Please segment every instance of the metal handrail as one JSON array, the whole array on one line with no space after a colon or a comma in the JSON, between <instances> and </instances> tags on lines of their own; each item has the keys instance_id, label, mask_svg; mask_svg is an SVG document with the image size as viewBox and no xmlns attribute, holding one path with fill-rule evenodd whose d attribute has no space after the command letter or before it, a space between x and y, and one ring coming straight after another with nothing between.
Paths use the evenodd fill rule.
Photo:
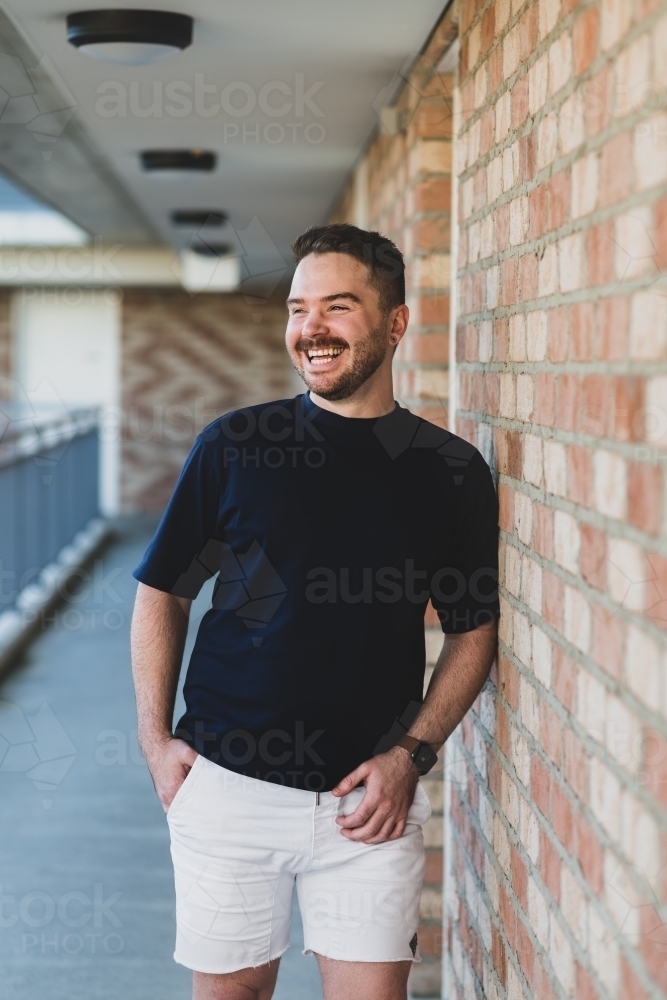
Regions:
<instances>
[{"instance_id":1,"label":"metal handrail","mask_svg":"<svg viewBox=\"0 0 667 1000\"><path fill-rule=\"evenodd\" d=\"M41 451L51 449L89 431L98 425L98 409L94 407L77 407L67 411L62 408L43 408L29 411L23 406L0 401L0 468L22 458L37 455Z\"/></svg>"}]
</instances>

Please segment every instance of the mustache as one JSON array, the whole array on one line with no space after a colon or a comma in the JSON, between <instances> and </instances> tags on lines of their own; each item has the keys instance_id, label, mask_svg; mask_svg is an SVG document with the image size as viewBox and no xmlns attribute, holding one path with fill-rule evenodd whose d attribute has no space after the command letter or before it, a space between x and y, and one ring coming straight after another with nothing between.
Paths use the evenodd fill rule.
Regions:
<instances>
[{"instance_id":1,"label":"mustache","mask_svg":"<svg viewBox=\"0 0 667 1000\"><path fill-rule=\"evenodd\" d=\"M333 348L339 347L345 350L349 345L342 340L331 338L314 340L303 336L295 345L294 350L303 352L309 350Z\"/></svg>"}]
</instances>

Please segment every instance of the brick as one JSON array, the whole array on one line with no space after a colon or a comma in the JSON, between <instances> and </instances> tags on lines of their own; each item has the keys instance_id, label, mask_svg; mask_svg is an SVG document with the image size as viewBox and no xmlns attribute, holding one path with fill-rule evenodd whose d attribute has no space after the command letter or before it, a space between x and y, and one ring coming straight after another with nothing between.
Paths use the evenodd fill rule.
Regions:
<instances>
[{"instance_id":1,"label":"brick","mask_svg":"<svg viewBox=\"0 0 667 1000\"><path fill-rule=\"evenodd\" d=\"M570 801L558 782L554 781L551 788L551 820L553 824L554 832L563 846L570 854L574 854L576 841ZM556 902L560 902L560 864L558 856L553 846L543 832L544 843L540 840L540 856L542 860L542 877L549 887Z\"/></svg>"},{"instance_id":2,"label":"brick","mask_svg":"<svg viewBox=\"0 0 667 1000\"><path fill-rule=\"evenodd\" d=\"M556 380L551 372L538 372L535 377L535 409L534 418L536 423L546 426L553 426L555 421ZM539 481L534 484L539 486Z\"/></svg>"},{"instance_id":3,"label":"brick","mask_svg":"<svg viewBox=\"0 0 667 1000\"><path fill-rule=\"evenodd\" d=\"M592 64L596 57L598 49L599 25L599 7L591 6L582 12L574 22L573 31L573 64L575 75L583 73Z\"/></svg>"},{"instance_id":4,"label":"brick","mask_svg":"<svg viewBox=\"0 0 667 1000\"><path fill-rule=\"evenodd\" d=\"M589 448L576 445L570 445L567 455L568 466L567 477L569 498L574 502L586 506L590 506L592 498L592 484L593 480L592 469L592 454Z\"/></svg>"},{"instance_id":5,"label":"brick","mask_svg":"<svg viewBox=\"0 0 667 1000\"><path fill-rule=\"evenodd\" d=\"M662 489L663 481L660 469L656 466L643 463L629 463L628 468L628 516L630 523L649 534L658 535L661 529L663 497Z\"/></svg>"},{"instance_id":6,"label":"brick","mask_svg":"<svg viewBox=\"0 0 667 1000\"><path fill-rule=\"evenodd\" d=\"M531 115L535 115L543 106L546 102L547 97L548 77L549 66L548 63L548 55L545 53L536 61L528 72L529 90L529 111Z\"/></svg>"},{"instance_id":7,"label":"brick","mask_svg":"<svg viewBox=\"0 0 667 1000\"><path fill-rule=\"evenodd\" d=\"M557 510L554 516L554 549L556 562L570 573L577 574L579 557L580 542L578 525L574 517L565 511Z\"/></svg>"},{"instance_id":8,"label":"brick","mask_svg":"<svg viewBox=\"0 0 667 1000\"><path fill-rule=\"evenodd\" d=\"M494 925L492 928L492 948L491 955L494 968L502 984L506 982L507 974L507 963L505 947L503 942Z\"/></svg>"},{"instance_id":9,"label":"brick","mask_svg":"<svg viewBox=\"0 0 667 1000\"><path fill-rule=\"evenodd\" d=\"M628 351L630 309L628 298L624 296L614 296L603 300L597 306L598 348L597 354L600 359L612 361L625 359Z\"/></svg>"},{"instance_id":10,"label":"brick","mask_svg":"<svg viewBox=\"0 0 667 1000\"><path fill-rule=\"evenodd\" d=\"M577 1000L599 1000L599 994L593 980L586 970L578 963L576 963L576 972L575 976ZM623 994L630 997L633 994Z\"/></svg>"},{"instance_id":11,"label":"brick","mask_svg":"<svg viewBox=\"0 0 667 1000\"><path fill-rule=\"evenodd\" d=\"M605 144L602 149L600 165L600 205L605 206L614 204L630 195L632 188L632 136L626 132L621 132Z\"/></svg>"},{"instance_id":12,"label":"brick","mask_svg":"<svg viewBox=\"0 0 667 1000\"><path fill-rule=\"evenodd\" d=\"M626 463L620 456L612 452L600 450L594 456L594 495L596 509L610 518L624 519L627 507L627 480Z\"/></svg>"},{"instance_id":13,"label":"brick","mask_svg":"<svg viewBox=\"0 0 667 1000\"><path fill-rule=\"evenodd\" d=\"M563 170L554 175L546 185L546 224L548 229L553 230L560 228L569 219L570 211L571 178L569 171Z\"/></svg>"},{"instance_id":14,"label":"brick","mask_svg":"<svg viewBox=\"0 0 667 1000\"><path fill-rule=\"evenodd\" d=\"M645 554L639 546L633 542L622 539L612 539L609 544L608 557L608 593L615 602L628 610L643 611L646 605L647 597L646 580L650 578L646 564Z\"/></svg>"},{"instance_id":15,"label":"brick","mask_svg":"<svg viewBox=\"0 0 667 1000\"><path fill-rule=\"evenodd\" d=\"M645 412L644 405L644 382L641 378L629 376L619 376L615 381L615 387L614 413L615 421L614 432L617 439L623 441L632 441L643 438L642 425Z\"/></svg>"},{"instance_id":16,"label":"brick","mask_svg":"<svg viewBox=\"0 0 667 1000\"><path fill-rule=\"evenodd\" d=\"M498 679L499 691L506 700L512 709L516 712L519 706L519 684L518 673L515 666L510 660L503 656L499 656L498 661Z\"/></svg>"},{"instance_id":17,"label":"brick","mask_svg":"<svg viewBox=\"0 0 667 1000\"><path fill-rule=\"evenodd\" d=\"M561 12L561 5L560 0L539 0L539 15L538 20L539 38L541 39L547 36L553 30L557 23Z\"/></svg>"},{"instance_id":18,"label":"brick","mask_svg":"<svg viewBox=\"0 0 667 1000\"><path fill-rule=\"evenodd\" d=\"M593 620L593 638L592 657L597 664L612 677L620 680L623 670L625 639L624 626L618 619L607 613L603 614L598 608Z\"/></svg>"},{"instance_id":19,"label":"brick","mask_svg":"<svg viewBox=\"0 0 667 1000\"><path fill-rule=\"evenodd\" d=\"M631 305L629 350L632 358L639 360L657 360L667 357L667 310L665 306L665 297L655 289L636 293L632 298Z\"/></svg>"},{"instance_id":20,"label":"brick","mask_svg":"<svg viewBox=\"0 0 667 1000\"><path fill-rule=\"evenodd\" d=\"M542 169L552 164L556 158L558 150L558 116L556 112L551 112L544 117L539 123L537 127L537 168Z\"/></svg>"},{"instance_id":21,"label":"brick","mask_svg":"<svg viewBox=\"0 0 667 1000\"><path fill-rule=\"evenodd\" d=\"M641 953L650 975L655 979L662 991L667 990L667 964L665 960L665 953L667 949L667 927L661 914L652 906L642 906L640 915L641 927Z\"/></svg>"},{"instance_id":22,"label":"brick","mask_svg":"<svg viewBox=\"0 0 667 1000\"><path fill-rule=\"evenodd\" d=\"M583 379L582 392L582 406L580 412L580 422L579 429L584 433L598 437L611 436L612 417L613 387L609 385L609 380L606 376L591 375Z\"/></svg>"},{"instance_id":23,"label":"brick","mask_svg":"<svg viewBox=\"0 0 667 1000\"><path fill-rule=\"evenodd\" d=\"M517 922L517 940L516 951L520 966L524 975L530 984L533 978L535 954L531 939L523 921L519 919ZM512 994L516 995L513 989Z\"/></svg>"},{"instance_id":24,"label":"brick","mask_svg":"<svg viewBox=\"0 0 667 1000\"><path fill-rule=\"evenodd\" d=\"M559 283L561 291L566 293L575 291L585 285L586 280L585 269L584 236L580 233L575 233L561 239L558 244L559 274Z\"/></svg>"},{"instance_id":25,"label":"brick","mask_svg":"<svg viewBox=\"0 0 667 1000\"><path fill-rule=\"evenodd\" d=\"M603 889L604 870L602 849L599 841L594 832L582 817L578 816L576 820L576 844L578 860L585 878L594 893L600 895Z\"/></svg>"},{"instance_id":26,"label":"brick","mask_svg":"<svg viewBox=\"0 0 667 1000\"><path fill-rule=\"evenodd\" d=\"M649 582L646 588L646 610L649 617L656 625L667 630L667 560L664 556L648 552L646 558L647 564L646 575Z\"/></svg>"},{"instance_id":27,"label":"brick","mask_svg":"<svg viewBox=\"0 0 667 1000\"><path fill-rule=\"evenodd\" d=\"M545 231L546 225L546 184L540 184L530 191L528 195L529 209L529 220L528 239L533 239L542 236Z\"/></svg>"},{"instance_id":28,"label":"brick","mask_svg":"<svg viewBox=\"0 0 667 1000\"><path fill-rule=\"evenodd\" d=\"M581 573L587 583L601 591L606 591L607 536L604 532L588 524L582 524L580 534L581 540L580 561Z\"/></svg>"},{"instance_id":29,"label":"brick","mask_svg":"<svg viewBox=\"0 0 667 1000\"><path fill-rule=\"evenodd\" d=\"M524 302L533 300L537 296L538 282L538 259L536 253L528 253L519 258L518 277L518 298Z\"/></svg>"},{"instance_id":30,"label":"brick","mask_svg":"<svg viewBox=\"0 0 667 1000\"><path fill-rule=\"evenodd\" d=\"M572 42L569 32L564 31L557 37L548 50L549 56L549 97L554 96L570 80L572 73Z\"/></svg>"},{"instance_id":31,"label":"brick","mask_svg":"<svg viewBox=\"0 0 667 1000\"><path fill-rule=\"evenodd\" d=\"M554 533L553 522L553 510L536 501L533 508L534 525L533 534L535 550L546 559L551 559L553 555L553 537Z\"/></svg>"},{"instance_id":32,"label":"brick","mask_svg":"<svg viewBox=\"0 0 667 1000\"><path fill-rule=\"evenodd\" d=\"M623 0L601 0L600 7L600 45L603 50L607 50L621 40L628 30L632 19L632 7Z\"/></svg>"},{"instance_id":33,"label":"brick","mask_svg":"<svg viewBox=\"0 0 667 1000\"><path fill-rule=\"evenodd\" d=\"M540 713L540 730L542 745L546 753L557 767L560 766L562 755L562 747L561 742L562 738L560 721L557 715L551 707L545 702L541 702L539 707Z\"/></svg>"},{"instance_id":34,"label":"brick","mask_svg":"<svg viewBox=\"0 0 667 1000\"><path fill-rule=\"evenodd\" d=\"M594 137L607 127L611 116L613 88L613 78L611 69L607 66L599 72L584 85L584 101L585 107L584 116L588 137Z\"/></svg>"},{"instance_id":35,"label":"brick","mask_svg":"<svg viewBox=\"0 0 667 1000\"><path fill-rule=\"evenodd\" d=\"M517 81L512 89L511 98L511 128L513 131L520 127L525 121L528 115L529 111L528 76L526 75Z\"/></svg>"},{"instance_id":36,"label":"brick","mask_svg":"<svg viewBox=\"0 0 667 1000\"><path fill-rule=\"evenodd\" d=\"M577 669L574 663L559 644L553 644L554 678L553 690L556 697L567 711L571 713L575 711L577 676Z\"/></svg>"},{"instance_id":37,"label":"brick","mask_svg":"<svg viewBox=\"0 0 667 1000\"><path fill-rule=\"evenodd\" d=\"M572 188L571 193L571 209L573 218L580 218L593 212L597 208L599 184L599 161L596 153L591 153L577 160L572 166L571 177Z\"/></svg>"},{"instance_id":38,"label":"brick","mask_svg":"<svg viewBox=\"0 0 667 1000\"><path fill-rule=\"evenodd\" d=\"M566 156L583 143L586 137L585 128L585 112L584 95L581 90L575 90L562 104L559 115L559 141L561 153Z\"/></svg>"},{"instance_id":39,"label":"brick","mask_svg":"<svg viewBox=\"0 0 667 1000\"><path fill-rule=\"evenodd\" d=\"M577 427L581 408L581 385L578 375L562 374L556 378L557 399L555 424L562 430L573 430Z\"/></svg>"},{"instance_id":40,"label":"brick","mask_svg":"<svg viewBox=\"0 0 667 1000\"><path fill-rule=\"evenodd\" d=\"M552 441L544 441L544 469L546 490L550 493L563 497L567 496L567 475L566 452L565 446L558 442Z\"/></svg>"},{"instance_id":41,"label":"brick","mask_svg":"<svg viewBox=\"0 0 667 1000\"><path fill-rule=\"evenodd\" d=\"M588 799L588 768L586 756L578 738L571 729L566 729L564 733L564 775L570 789L582 803L586 803ZM571 847L569 841L563 841L570 853L577 853Z\"/></svg>"},{"instance_id":42,"label":"brick","mask_svg":"<svg viewBox=\"0 0 667 1000\"><path fill-rule=\"evenodd\" d=\"M550 361L557 363L567 360L570 336L569 331L569 311L567 307L559 307L546 312L547 326L547 354Z\"/></svg>"},{"instance_id":43,"label":"brick","mask_svg":"<svg viewBox=\"0 0 667 1000\"><path fill-rule=\"evenodd\" d=\"M537 4L531 3L526 9L519 22L519 51L521 62L527 61L534 51L537 45L538 31Z\"/></svg>"},{"instance_id":44,"label":"brick","mask_svg":"<svg viewBox=\"0 0 667 1000\"><path fill-rule=\"evenodd\" d=\"M634 1000L649 1000L649 995L642 986L637 976L625 957L621 957L621 996L626 997L630 997Z\"/></svg>"},{"instance_id":45,"label":"brick","mask_svg":"<svg viewBox=\"0 0 667 1000\"><path fill-rule=\"evenodd\" d=\"M550 803L551 781L548 770L537 756L531 757L531 782L530 791L535 804L545 817L550 817Z\"/></svg>"},{"instance_id":46,"label":"brick","mask_svg":"<svg viewBox=\"0 0 667 1000\"><path fill-rule=\"evenodd\" d=\"M535 996L540 998L540 1000L555 1000L556 996L552 980L551 973L546 971L541 959L537 959L535 967Z\"/></svg>"},{"instance_id":47,"label":"brick","mask_svg":"<svg viewBox=\"0 0 667 1000\"><path fill-rule=\"evenodd\" d=\"M616 245L614 241L614 225L611 220L590 228L585 235L589 282L593 286L609 284L614 280L614 261Z\"/></svg>"}]
</instances>

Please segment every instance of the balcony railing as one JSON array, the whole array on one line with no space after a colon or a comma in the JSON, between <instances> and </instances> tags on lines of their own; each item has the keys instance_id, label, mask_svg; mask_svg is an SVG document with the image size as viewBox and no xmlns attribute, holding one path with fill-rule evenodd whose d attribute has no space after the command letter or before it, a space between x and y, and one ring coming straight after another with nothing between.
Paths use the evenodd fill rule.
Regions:
<instances>
[{"instance_id":1,"label":"balcony railing","mask_svg":"<svg viewBox=\"0 0 667 1000\"><path fill-rule=\"evenodd\" d=\"M40 574L93 518L98 517L99 503L98 413L96 409L78 409L67 413L49 411L27 414L5 403L0 403L0 539L0 611L13 605L20 592L34 584Z\"/></svg>"}]
</instances>

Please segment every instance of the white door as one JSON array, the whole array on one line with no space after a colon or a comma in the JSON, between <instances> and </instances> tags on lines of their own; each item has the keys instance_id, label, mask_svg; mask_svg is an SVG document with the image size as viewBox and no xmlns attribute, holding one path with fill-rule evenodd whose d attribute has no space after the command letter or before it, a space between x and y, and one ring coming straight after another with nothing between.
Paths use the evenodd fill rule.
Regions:
<instances>
[{"instance_id":1,"label":"white door","mask_svg":"<svg viewBox=\"0 0 667 1000\"><path fill-rule=\"evenodd\" d=\"M120 325L121 297L118 291L74 288L25 288L17 291L14 301L13 320L15 335L15 376L19 384L19 393L35 405L60 403L66 407L83 406L100 406L103 431L100 437L100 503L103 514L112 515L118 511L120 442Z\"/></svg>"}]
</instances>

